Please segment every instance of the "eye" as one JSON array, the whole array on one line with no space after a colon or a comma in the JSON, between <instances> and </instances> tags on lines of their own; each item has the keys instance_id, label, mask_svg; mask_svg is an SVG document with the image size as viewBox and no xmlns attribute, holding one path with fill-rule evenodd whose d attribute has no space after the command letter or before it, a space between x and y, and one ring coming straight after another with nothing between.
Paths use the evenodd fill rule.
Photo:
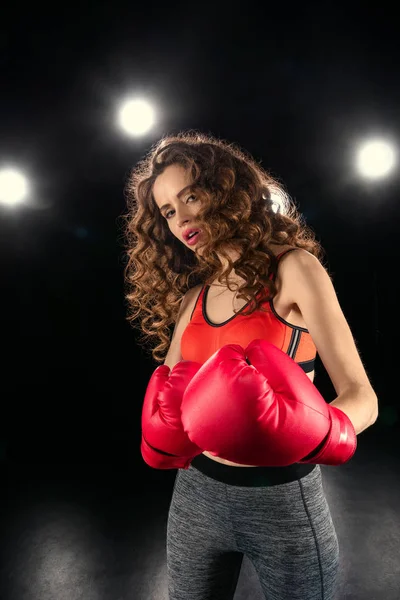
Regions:
<instances>
[{"instance_id":1,"label":"eye","mask_svg":"<svg viewBox=\"0 0 400 600\"><path fill-rule=\"evenodd\" d=\"M169 219L168 214L171 212L173 212L173 209L170 210L165 213L165 218L168 220ZM187 202L190 198L195 198L195 199L197 198L193 195L191 195L187 198Z\"/></svg>"}]
</instances>

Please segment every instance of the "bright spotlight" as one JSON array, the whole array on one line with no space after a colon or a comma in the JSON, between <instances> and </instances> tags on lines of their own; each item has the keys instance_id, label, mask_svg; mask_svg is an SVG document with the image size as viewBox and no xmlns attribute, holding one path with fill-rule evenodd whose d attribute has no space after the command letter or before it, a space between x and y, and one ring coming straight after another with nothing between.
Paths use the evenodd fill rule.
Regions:
<instances>
[{"instance_id":1,"label":"bright spotlight","mask_svg":"<svg viewBox=\"0 0 400 600\"><path fill-rule=\"evenodd\" d=\"M358 153L357 160L357 168L361 175L370 179L378 179L388 175L393 168L396 160L396 155L394 147L382 140L373 140L362 145Z\"/></svg>"},{"instance_id":2,"label":"bright spotlight","mask_svg":"<svg viewBox=\"0 0 400 600\"><path fill-rule=\"evenodd\" d=\"M139 99L126 101L122 106L119 112L119 125L128 135L141 135L147 132L152 127L155 120L155 112L151 105L147 101Z\"/></svg>"},{"instance_id":3,"label":"bright spotlight","mask_svg":"<svg viewBox=\"0 0 400 600\"><path fill-rule=\"evenodd\" d=\"M28 187L26 179L19 171L11 168L5 168L0 170L0 204L12 206L21 203L28 193Z\"/></svg>"}]
</instances>

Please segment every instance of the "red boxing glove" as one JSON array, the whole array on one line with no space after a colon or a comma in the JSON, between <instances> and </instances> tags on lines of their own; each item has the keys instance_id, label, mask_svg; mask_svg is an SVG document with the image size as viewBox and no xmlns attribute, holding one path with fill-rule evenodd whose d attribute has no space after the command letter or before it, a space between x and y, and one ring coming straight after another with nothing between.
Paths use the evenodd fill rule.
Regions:
<instances>
[{"instance_id":1,"label":"red boxing glove","mask_svg":"<svg viewBox=\"0 0 400 600\"><path fill-rule=\"evenodd\" d=\"M200 448L191 442L183 429L181 421L181 403L184 391L190 381L202 365L193 361L180 361L171 369L166 365L160 365L154 372L147 387L142 410L142 432L141 451L143 459L149 466L159 469L170 469L179 468L188 469L190 464L194 457L202 452Z\"/></svg>"},{"instance_id":2,"label":"red boxing glove","mask_svg":"<svg viewBox=\"0 0 400 600\"><path fill-rule=\"evenodd\" d=\"M244 351L240 345L230 344L221 348L205 362L190 382L184 392L181 406L183 428L193 443L217 456L237 463L258 466L284 466L299 462L308 462L316 464L338 465L349 461L357 448L356 435L350 419L340 410L327 404L300 366L278 348L264 340L253 340Z\"/></svg>"}]
</instances>

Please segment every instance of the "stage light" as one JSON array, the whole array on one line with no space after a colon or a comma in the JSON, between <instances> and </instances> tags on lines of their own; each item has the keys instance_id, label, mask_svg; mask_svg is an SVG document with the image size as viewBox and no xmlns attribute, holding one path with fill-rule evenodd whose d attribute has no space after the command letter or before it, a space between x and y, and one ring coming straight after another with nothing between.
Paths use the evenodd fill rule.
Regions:
<instances>
[{"instance_id":1,"label":"stage light","mask_svg":"<svg viewBox=\"0 0 400 600\"><path fill-rule=\"evenodd\" d=\"M388 175L393 170L396 160L396 152L393 145L383 140L375 139L361 145L357 154L357 169L362 176L369 179L380 179Z\"/></svg>"},{"instance_id":2,"label":"stage light","mask_svg":"<svg viewBox=\"0 0 400 600\"><path fill-rule=\"evenodd\" d=\"M126 134L133 136L143 135L149 131L155 122L155 110L150 104L150 103L142 99L132 99L134 100L125 101L122 105L119 112L118 119L119 125Z\"/></svg>"},{"instance_id":3,"label":"stage light","mask_svg":"<svg viewBox=\"0 0 400 600\"><path fill-rule=\"evenodd\" d=\"M4 168L0 170L0 204L11 206L19 205L26 197L28 193L28 186L27 181L23 174L17 170L12 168Z\"/></svg>"}]
</instances>

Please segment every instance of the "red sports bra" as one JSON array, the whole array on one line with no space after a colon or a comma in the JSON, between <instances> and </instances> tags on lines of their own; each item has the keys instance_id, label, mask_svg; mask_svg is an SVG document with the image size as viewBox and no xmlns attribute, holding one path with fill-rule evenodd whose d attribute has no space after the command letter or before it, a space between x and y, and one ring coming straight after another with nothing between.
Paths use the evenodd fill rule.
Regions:
<instances>
[{"instance_id":1,"label":"red sports bra","mask_svg":"<svg viewBox=\"0 0 400 600\"><path fill-rule=\"evenodd\" d=\"M254 311L251 315L244 316L240 313L247 307L249 302L236 314L221 324L214 324L210 322L206 314L206 302L209 286L203 286L197 298L190 320L183 333L181 340L181 351L182 359L195 361L202 364L220 348L228 344L238 344L245 348L253 339L265 339L283 351L299 364L305 373L313 371L315 367L316 347L307 329L290 324L279 316L274 309L273 300L263 302L261 306L269 312ZM283 255L296 249L292 248L276 256L278 261ZM275 276L271 272L270 279Z\"/></svg>"}]
</instances>

